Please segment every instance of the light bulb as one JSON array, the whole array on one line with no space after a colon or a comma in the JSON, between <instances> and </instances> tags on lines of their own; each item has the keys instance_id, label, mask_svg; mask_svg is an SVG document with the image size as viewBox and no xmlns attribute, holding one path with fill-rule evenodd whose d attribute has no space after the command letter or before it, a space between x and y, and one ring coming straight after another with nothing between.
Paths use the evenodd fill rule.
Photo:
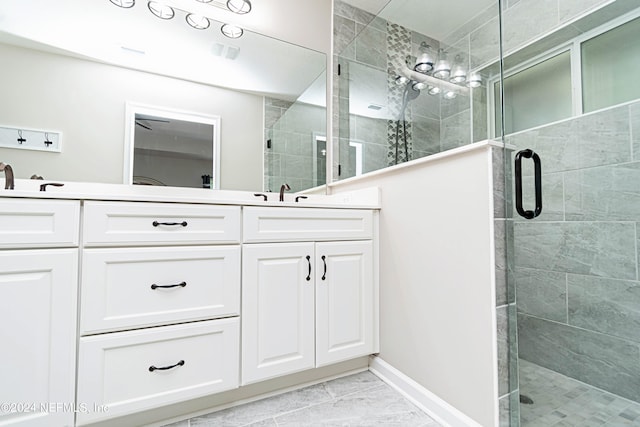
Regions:
<instances>
[{"instance_id":1,"label":"light bulb","mask_svg":"<svg viewBox=\"0 0 640 427\"><path fill-rule=\"evenodd\" d=\"M242 36L243 34L243 29L239 27L232 25L228 24L224 24L221 28L221 32L227 37L232 38L238 38Z\"/></svg>"},{"instance_id":2,"label":"light bulb","mask_svg":"<svg viewBox=\"0 0 640 427\"><path fill-rule=\"evenodd\" d=\"M468 78L467 82L467 86L471 88L476 88L481 86L482 84L482 78L480 74L478 73L471 73Z\"/></svg>"},{"instance_id":3,"label":"light bulb","mask_svg":"<svg viewBox=\"0 0 640 427\"><path fill-rule=\"evenodd\" d=\"M425 74L432 70L434 65L434 59L430 52L429 46L423 41L420 46L421 52L417 57L416 62L414 66L414 70L421 73Z\"/></svg>"},{"instance_id":4,"label":"light bulb","mask_svg":"<svg viewBox=\"0 0 640 427\"><path fill-rule=\"evenodd\" d=\"M245 14L250 12L252 8L251 2L248 0L227 0L227 8L231 11L238 14Z\"/></svg>"},{"instance_id":5,"label":"light bulb","mask_svg":"<svg viewBox=\"0 0 640 427\"><path fill-rule=\"evenodd\" d=\"M448 60L445 52L441 48L438 60L435 65L434 71L433 72L433 76L440 79L448 79L450 75L451 70L451 66Z\"/></svg>"},{"instance_id":6,"label":"light bulb","mask_svg":"<svg viewBox=\"0 0 640 427\"><path fill-rule=\"evenodd\" d=\"M428 93L431 95L436 95L440 93L441 91L441 89L439 87L435 86L429 86Z\"/></svg>"},{"instance_id":7,"label":"light bulb","mask_svg":"<svg viewBox=\"0 0 640 427\"><path fill-rule=\"evenodd\" d=\"M169 6L157 1L149 1L148 6L149 10L157 17L165 20L172 19L175 15L174 10Z\"/></svg>"},{"instance_id":8,"label":"light bulb","mask_svg":"<svg viewBox=\"0 0 640 427\"><path fill-rule=\"evenodd\" d=\"M404 85L409 82L409 79L407 77L403 76L397 76L395 79L396 84L400 86Z\"/></svg>"},{"instance_id":9,"label":"light bulb","mask_svg":"<svg viewBox=\"0 0 640 427\"><path fill-rule=\"evenodd\" d=\"M196 29L206 29L210 26L210 22L209 19L204 16L200 15L193 14L189 14L186 16L186 20L189 25Z\"/></svg>"},{"instance_id":10,"label":"light bulb","mask_svg":"<svg viewBox=\"0 0 640 427\"><path fill-rule=\"evenodd\" d=\"M412 85L412 88L417 91L419 91L426 88L427 86L427 84L423 82L420 82L414 81Z\"/></svg>"},{"instance_id":11,"label":"light bulb","mask_svg":"<svg viewBox=\"0 0 640 427\"><path fill-rule=\"evenodd\" d=\"M135 0L110 0L112 3L120 7L125 8L130 8L134 6L135 2Z\"/></svg>"},{"instance_id":12,"label":"light bulb","mask_svg":"<svg viewBox=\"0 0 640 427\"><path fill-rule=\"evenodd\" d=\"M457 97L457 93L454 91L448 91L442 96L446 99L453 99Z\"/></svg>"}]
</instances>

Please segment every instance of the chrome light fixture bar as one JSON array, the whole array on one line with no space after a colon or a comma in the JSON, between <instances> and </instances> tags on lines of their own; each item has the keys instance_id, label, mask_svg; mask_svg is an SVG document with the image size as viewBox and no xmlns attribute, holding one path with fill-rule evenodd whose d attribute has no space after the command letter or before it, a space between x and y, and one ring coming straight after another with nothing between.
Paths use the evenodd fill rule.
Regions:
<instances>
[{"instance_id":1,"label":"chrome light fixture bar","mask_svg":"<svg viewBox=\"0 0 640 427\"><path fill-rule=\"evenodd\" d=\"M464 57L460 54L456 55L452 66L447 57L447 52L441 48L436 61L431 54L431 48L423 41L420 46L420 51L414 63L409 55L404 63L396 63L394 68L398 71L396 75L392 77L397 85L402 86L409 84L415 88L426 89L430 95L441 95L446 99L455 99L458 95L468 93L470 89L482 87L482 76L478 71L469 72L464 63Z\"/></svg>"},{"instance_id":2,"label":"chrome light fixture bar","mask_svg":"<svg viewBox=\"0 0 640 427\"><path fill-rule=\"evenodd\" d=\"M196 0L202 3L208 3L218 7L224 8L239 14L245 14L251 11L252 6L250 0L226 0L226 7L222 2L225 0ZM159 18L164 20L168 20L175 17L175 11L173 8L161 1L152 0L147 3L149 11ZM186 13L186 22L195 29L204 30L210 27L211 21L206 16L185 11ZM240 38L244 33L243 29L237 26L228 24L222 24L221 31L226 37L233 38ZM122 8L132 8L135 4L135 0L108 0L113 4Z\"/></svg>"}]
</instances>

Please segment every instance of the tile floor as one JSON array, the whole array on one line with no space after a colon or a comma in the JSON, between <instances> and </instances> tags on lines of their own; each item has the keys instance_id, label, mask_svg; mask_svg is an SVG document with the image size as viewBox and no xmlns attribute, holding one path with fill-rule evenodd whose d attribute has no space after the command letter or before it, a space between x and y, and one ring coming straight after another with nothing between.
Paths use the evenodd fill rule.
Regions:
<instances>
[{"instance_id":1,"label":"tile floor","mask_svg":"<svg viewBox=\"0 0 640 427\"><path fill-rule=\"evenodd\" d=\"M519 369L520 392L533 400L534 404L520 404L520 418L522 427L551 427L578 426L582 427L601 426L611 427L626 426L640 426L640 404L601 390L521 359Z\"/></svg>"},{"instance_id":2,"label":"tile floor","mask_svg":"<svg viewBox=\"0 0 640 427\"><path fill-rule=\"evenodd\" d=\"M342 426L435 427L441 426L409 401L370 372L366 371L250 403L234 407L171 424L164 427L192 427L199 426L234 427L249 426L253 427L308 426Z\"/></svg>"}]
</instances>

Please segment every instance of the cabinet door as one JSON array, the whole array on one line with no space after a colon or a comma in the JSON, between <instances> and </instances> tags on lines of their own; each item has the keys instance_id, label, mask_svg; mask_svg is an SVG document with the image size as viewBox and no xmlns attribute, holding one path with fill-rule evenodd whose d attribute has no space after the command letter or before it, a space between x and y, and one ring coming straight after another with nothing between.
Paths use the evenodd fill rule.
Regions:
<instances>
[{"instance_id":1,"label":"cabinet door","mask_svg":"<svg viewBox=\"0 0 640 427\"><path fill-rule=\"evenodd\" d=\"M242 332L242 383L246 384L314 367L314 277L311 269L314 258L314 243L248 244L243 247Z\"/></svg>"},{"instance_id":2,"label":"cabinet door","mask_svg":"<svg viewBox=\"0 0 640 427\"><path fill-rule=\"evenodd\" d=\"M373 327L374 315L373 246L371 241L316 243L316 365L321 366L360 356L371 354L374 350Z\"/></svg>"},{"instance_id":3,"label":"cabinet door","mask_svg":"<svg viewBox=\"0 0 640 427\"><path fill-rule=\"evenodd\" d=\"M0 425L39 427L58 426L72 426L74 421L74 405L77 272L78 249L59 249L53 250L0 251L0 341L2 348L0 352L0 403L9 407L0 410Z\"/></svg>"}]
</instances>

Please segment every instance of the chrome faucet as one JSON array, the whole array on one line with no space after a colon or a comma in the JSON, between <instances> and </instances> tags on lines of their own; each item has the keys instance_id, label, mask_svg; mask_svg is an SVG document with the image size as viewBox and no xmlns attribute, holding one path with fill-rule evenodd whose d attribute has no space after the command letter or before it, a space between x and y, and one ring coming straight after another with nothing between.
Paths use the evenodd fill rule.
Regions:
<instances>
[{"instance_id":1,"label":"chrome faucet","mask_svg":"<svg viewBox=\"0 0 640 427\"><path fill-rule=\"evenodd\" d=\"M282 185L280 189L279 201L282 202L284 201L284 191L287 191L291 189L289 185L286 183Z\"/></svg>"},{"instance_id":2,"label":"chrome faucet","mask_svg":"<svg viewBox=\"0 0 640 427\"><path fill-rule=\"evenodd\" d=\"M5 189L12 190L14 189L14 176L12 168L10 165L0 162L0 171L4 171L5 173Z\"/></svg>"}]
</instances>

